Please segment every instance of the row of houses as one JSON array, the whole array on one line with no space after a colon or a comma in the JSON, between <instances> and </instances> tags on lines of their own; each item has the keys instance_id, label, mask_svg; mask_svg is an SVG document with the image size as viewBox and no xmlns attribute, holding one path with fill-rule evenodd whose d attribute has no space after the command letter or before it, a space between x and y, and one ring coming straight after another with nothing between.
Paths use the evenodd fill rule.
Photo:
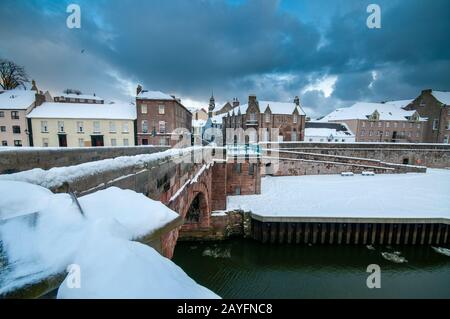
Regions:
<instances>
[{"instance_id":1,"label":"row of houses","mask_svg":"<svg viewBox=\"0 0 450 319\"><path fill-rule=\"evenodd\" d=\"M33 81L31 90L12 90L0 92L0 146L74 147L148 145L173 146L182 141L184 146L193 142L197 144L216 142L236 143L305 141L310 142L366 142L449 143L450 127L450 92L424 90L416 99L378 103L359 102L347 108L339 108L319 120L313 121L308 120L298 97L289 102L258 100L256 95L249 95L247 103L243 104L236 98L222 105L216 105L214 95L210 100L208 109L187 109L178 97L158 91L147 91L138 85L133 103L107 102L94 94L83 94L79 91L68 90L61 94L39 91ZM247 132L243 137L235 133L237 128Z\"/></svg>"},{"instance_id":2,"label":"row of houses","mask_svg":"<svg viewBox=\"0 0 450 319\"><path fill-rule=\"evenodd\" d=\"M87 95L77 91L52 96L48 91L44 93L38 90L34 81L32 90L11 90L0 92L0 140L2 146L70 147L108 146L155 145L174 146L182 137L172 133L175 128L184 128L188 134L191 130L192 115L176 97L157 91L147 91L138 86L135 103L111 102L105 103L105 100L95 95Z\"/></svg>"},{"instance_id":3,"label":"row of houses","mask_svg":"<svg viewBox=\"0 0 450 319\"><path fill-rule=\"evenodd\" d=\"M408 143L443 143L448 144L450 139L450 92L427 89L422 91L420 95L414 99L408 100L392 101L381 103L370 103L362 102L356 103L350 107L336 109L318 121L322 123L335 123L344 124L354 133L356 142L385 142Z\"/></svg>"}]
</instances>

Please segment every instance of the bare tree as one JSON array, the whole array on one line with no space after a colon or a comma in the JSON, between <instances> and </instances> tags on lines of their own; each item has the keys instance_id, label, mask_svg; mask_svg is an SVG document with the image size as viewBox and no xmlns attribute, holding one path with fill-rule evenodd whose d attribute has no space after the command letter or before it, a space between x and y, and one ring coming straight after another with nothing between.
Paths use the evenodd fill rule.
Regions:
<instances>
[{"instance_id":1,"label":"bare tree","mask_svg":"<svg viewBox=\"0 0 450 319\"><path fill-rule=\"evenodd\" d=\"M28 77L25 71L24 67L18 65L11 61L3 59L0 59L0 85L4 90L8 90L16 88L19 86L23 86L25 89L25 83L28 83L29 81Z\"/></svg>"}]
</instances>

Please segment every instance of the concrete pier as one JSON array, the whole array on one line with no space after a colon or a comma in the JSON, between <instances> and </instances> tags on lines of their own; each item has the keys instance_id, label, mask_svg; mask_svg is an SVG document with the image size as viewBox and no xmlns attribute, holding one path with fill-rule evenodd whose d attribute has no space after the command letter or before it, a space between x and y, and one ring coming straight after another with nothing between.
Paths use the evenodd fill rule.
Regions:
<instances>
[{"instance_id":1,"label":"concrete pier","mask_svg":"<svg viewBox=\"0 0 450 319\"><path fill-rule=\"evenodd\" d=\"M251 234L254 239L266 243L324 244L355 245L377 244L382 245L445 245L450 244L450 220L442 218L419 219L411 218L400 219L396 218L329 218L319 217L315 218L307 217L268 217L251 214L252 220Z\"/></svg>"}]
</instances>

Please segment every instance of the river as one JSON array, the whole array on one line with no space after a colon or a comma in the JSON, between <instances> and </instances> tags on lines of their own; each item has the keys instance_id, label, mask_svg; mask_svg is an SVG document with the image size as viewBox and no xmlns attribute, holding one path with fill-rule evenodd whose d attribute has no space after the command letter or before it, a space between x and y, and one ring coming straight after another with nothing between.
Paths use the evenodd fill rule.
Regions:
<instances>
[{"instance_id":1,"label":"river","mask_svg":"<svg viewBox=\"0 0 450 319\"><path fill-rule=\"evenodd\" d=\"M225 298L450 298L450 257L436 253L431 247L423 246L375 247L371 250L365 246L339 246L276 245L262 244L250 239L235 239L213 243L181 242L177 243L173 260L177 264L193 279ZM381 269L381 288L368 289L366 280L369 275L366 270L369 264L378 264ZM398 265L383 258L380 253L399 251L409 262Z\"/></svg>"}]
</instances>

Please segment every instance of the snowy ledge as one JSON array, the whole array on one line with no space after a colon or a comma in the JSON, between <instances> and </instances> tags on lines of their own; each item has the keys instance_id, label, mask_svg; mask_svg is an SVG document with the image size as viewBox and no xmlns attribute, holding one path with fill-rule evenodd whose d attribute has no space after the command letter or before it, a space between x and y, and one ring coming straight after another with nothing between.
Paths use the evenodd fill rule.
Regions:
<instances>
[{"instance_id":1,"label":"snowy ledge","mask_svg":"<svg viewBox=\"0 0 450 319\"><path fill-rule=\"evenodd\" d=\"M0 175L0 180L22 181L42 186L51 189L55 189L62 186L65 183L71 183L86 176L101 174L110 171L135 167L140 168L145 168L147 163L154 161L162 161L173 158L185 156L196 150L202 150L198 147L190 147L181 149L171 149L161 152L149 154L144 154L132 156L124 156L91 162L65 167L55 167L48 170L37 168L26 171L10 174Z\"/></svg>"}]
</instances>

